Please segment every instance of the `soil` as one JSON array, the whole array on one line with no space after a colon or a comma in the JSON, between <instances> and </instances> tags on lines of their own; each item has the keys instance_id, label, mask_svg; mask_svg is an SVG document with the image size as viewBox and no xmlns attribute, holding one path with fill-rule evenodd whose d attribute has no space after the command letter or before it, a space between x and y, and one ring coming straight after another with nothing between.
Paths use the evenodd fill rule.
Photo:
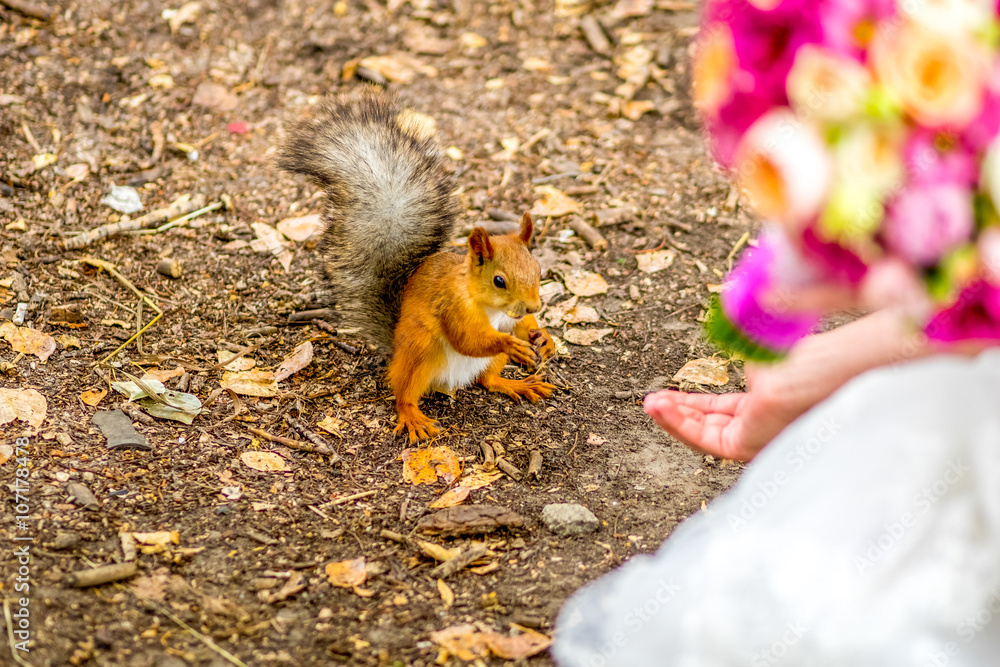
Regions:
<instances>
[{"instance_id":1,"label":"soil","mask_svg":"<svg viewBox=\"0 0 1000 667\"><path fill-rule=\"evenodd\" d=\"M660 431L641 411L642 393L665 387L685 362L714 355L701 334L705 307L750 222L704 148L688 90L696 7L685 2L628 2L636 16L616 16L616 3L504 1L246 0L200 0L200 11L172 27L162 4L145 0L62 0L53 21L31 19L0 2L0 279L0 323L27 302L25 325L58 339L58 348L45 363L0 341L0 387L38 390L47 402L46 419L36 428L15 420L0 427L0 445L30 437L30 520L18 527L13 493L0 517L6 537L32 535L30 665L265 665L272 664L431 665L440 655L430 633L466 622L507 635L513 622L551 635L559 607L573 591L637 554L653 552L680 522L735 482L742 466L695 453ZM539 476L503 477L472 493L466 504L499 505L523 516L523 526L465 538L431 537L412 532L449 483L406 483L390 391L383 380L386 360L359 341L310 324L289 324L289 313L328 306L313 241L295 242L289 271L272 254L251 249L254 225L322 211L316 188L275 168L272 157L286 124L328 93L354 89L387 74L387 86L436 123L440 143L451 154L467 229L497 209L517 215L535 205L538 185L554 186L583 205L575 215L540 220L536 252L550 281L578 268L600 273L610 285L606 294L581 298L602 320L571 327L612 331L592 346L568 344L545 372L561 389L544 403L519 404L476 387L425 399L422 407L446 428L433 445L449 447L471 469L482 462L480 442L500 443L510 464L526 471L532 450L542 454ZM102 200L114 184L136 187L147 212L189 194L227 205L157 234L115 236L69 252L59 245L74 235L120 219ZM113 390L92 407L83 397L131 374L177 368L185 374L166 381L211 402L191 424L147 417ZM273 369L307 339L314 346L314 360L266 398L220 392L219 350L245 349L260 369ZM138 574L120 583L76 590L66 584L67 573L123 561L121 532L177 531L177 542L137 555ZM418 547L383 537L383 529L464 550L484 538L491 550L485 572L461 571L445 579L455 598L449 607L431 571L437 564ZM601 520L596 534L559 538L541 523L542 508L549 503L582 503ZM92 415L124 406L152 450L110 450ZM633 218L600 228L610 248L597 252L569 231L569 222L614 207L635 207ZM79 260L85 256L106 261L163 311L163 317L103 366L99 362L153 317L151 309L109 272ZM341 460L289 448L248 430L304 441L291 417L332 443ZM354 590L330 585L325 566L365 558L368 579ZM608 54L596 53L579 27L586 12L602 21L612 42ZM621 88L629 63L646 53L655 74L634 90ZM673 250L675 260L661 272L639 272L636 257L656 248ZM254 471L240 455L273 450L289 469L283 472ZM0 561L2 596L16 600L17 562L6 554ZM739 364L729 364L729 384L698 391L739 391L744 380ZM97 500L94 510L71 498L69 483L83 484ZM297 573L306 587L282 600L273 594ZM184 272L176 279L155 271L163 258L177 259ZM16 457L0 465L3 484L15 483ZM339 423L340 438L315 426L327 416ZM552 665L545 651L521 664ZM340 504L330 502L366 491L375 493ZM570 325L549 328L560 338ZM0 663L13 664L5 645Z\"/></svg>"}]
</instances>

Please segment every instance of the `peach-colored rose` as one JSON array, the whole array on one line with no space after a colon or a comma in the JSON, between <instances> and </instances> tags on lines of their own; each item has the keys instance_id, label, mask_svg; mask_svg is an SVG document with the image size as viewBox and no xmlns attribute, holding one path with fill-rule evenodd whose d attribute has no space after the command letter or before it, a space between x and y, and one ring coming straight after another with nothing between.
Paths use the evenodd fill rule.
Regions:
<instances>
[{"instance_id":1,"label":"peach-colored rose","mask_svg":"<svg viewBox=\"0 0 1000 667\"><path fill-rule=\"evenodd\" d=\"M964 127L980 112L983 102L983 93L988 73L988 56L972 35L957 34L953 31L937 30L923 23L908 21L897 28L893 25L879 31L873 44L872 53L877 77L891 93L898 97L903 107L918 123L930 127Z\"/></svg>"},{"instance_id":2,"label":"peach-colored rose","mask_svg":"<svg viewBox=\"0 0 1000 667\"><path fill-rule=\"evenodd\" d=\"M901 14L916 22L935 30L956 34L965 33L964 37L969 38L969 33L982 29L994 18L996 11L996 0L900 0L896 3Z\"/></svg>"},{"instance_id":3,"label":"peach-colored rose","mask_svg":"<svg viewBox=\"0 0 1000 667\"><path fill-rule=\"evenodd\" d=\"M802 117L834 121L844 121L861 113L871 82L871 78L866 68L855 59L833 53L817 45L804 45L798 49L795 60L786 82L786 90L791 104Z\"/></svg>"},{"instance_id":4,"label":"peach-colored rose","mask_svg":"<svg viewBox=\"0 0 1000 667\"><path fill-rule=\"evenodd\" d=\"M731 75L737 64L733 35L729 27L723 23L716 23L705 28L698 41L693 67L693 94L696 108L706 113L714 115L731 97Z\"/></svg>"},{"instance_id":5,"label":"peach-colored rose","mask_svg":"<svg viewBox=\"0 0 1000 667\"><path fill-rule=\"evenodd\" d=\"M750 127L741 142L736 159L736 175L752 206L763 216L781 223L796 235L818 214L830 187L833 169L829 152L815 127L809 123L800 121L789 108L777 108L767 113Z\"/></svg>"}]
</instances>

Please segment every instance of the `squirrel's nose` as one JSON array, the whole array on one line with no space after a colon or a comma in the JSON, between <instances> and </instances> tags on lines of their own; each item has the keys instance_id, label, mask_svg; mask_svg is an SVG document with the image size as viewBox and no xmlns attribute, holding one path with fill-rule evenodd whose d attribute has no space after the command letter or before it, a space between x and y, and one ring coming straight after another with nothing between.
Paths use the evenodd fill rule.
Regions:
<instances>
[{"instance_id":1,"label":"squirrel's nose","mask_svg":"<svg viewBox=\"0 0 1000 667\"><path fill-rule=\"evenodd\" d=\"M526 304L526 312L529 314L533 314L539 311L541 307L540 301L539 303L533 304Z\"/></svg>"}]
</instances>

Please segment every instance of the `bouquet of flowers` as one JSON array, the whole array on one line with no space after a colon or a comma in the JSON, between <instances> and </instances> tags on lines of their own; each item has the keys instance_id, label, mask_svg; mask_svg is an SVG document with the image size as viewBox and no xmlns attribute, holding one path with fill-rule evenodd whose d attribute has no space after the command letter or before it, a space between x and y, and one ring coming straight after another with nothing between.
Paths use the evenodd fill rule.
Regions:
<instances>
[{"instance_id":1,"label":"bouquet of flowers","mask_svg":"<svg viewBox=\"0 0 1000 667\"><path fill-rule=\"evenodd\" d=\"M1000 340L1000 102L1000 2L980 0L709 0L694 60L694 95L716 159L733 173L750 204L769 224L754 247L744 253L710 314L709 335L719 345L754 360L775 359L818 325L823 312L783 307L791 294L818 287L860 292L866 280L887 265L902 271L921 296L920 323L928 337L937 341Z\"/></svg>"}]
</instances>

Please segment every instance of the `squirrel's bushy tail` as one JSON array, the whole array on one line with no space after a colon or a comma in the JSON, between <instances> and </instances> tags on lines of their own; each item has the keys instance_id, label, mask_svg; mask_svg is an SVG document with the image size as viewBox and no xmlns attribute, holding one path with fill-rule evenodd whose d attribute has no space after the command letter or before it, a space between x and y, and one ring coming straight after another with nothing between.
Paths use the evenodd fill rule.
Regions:
<instances>
[{"instance_id":1,"label":"squirrel's bushy tail","mask_svg":"<svg viewBox=\"0 0 1000 667\"><path fill-rule=\"evenodd\" d=\"M395 322L398 317L403 289L412 272L430 255L443 249L453 234L458 212L453 183L430 131L411 110L404 109L394 97L373 89L358 93L331 98L319 104L311 116L292 127L279 154L279 165L285 170L310 176L326 193L325 230L320 248L337 307L342 313L343 332L355 331L381 347L391 347Z\"/></svg>"}]
</instances>

